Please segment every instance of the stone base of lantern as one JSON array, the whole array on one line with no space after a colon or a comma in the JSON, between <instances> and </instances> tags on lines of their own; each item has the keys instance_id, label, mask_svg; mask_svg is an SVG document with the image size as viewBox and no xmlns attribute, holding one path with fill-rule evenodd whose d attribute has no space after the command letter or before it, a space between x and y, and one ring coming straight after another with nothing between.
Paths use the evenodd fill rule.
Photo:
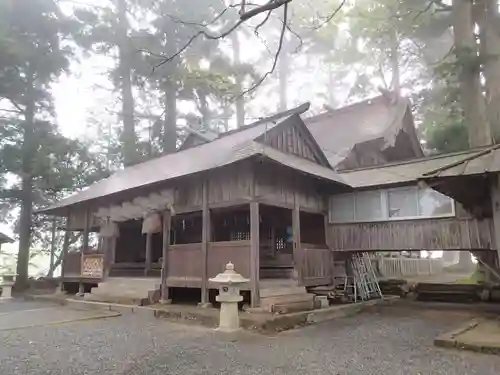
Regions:
<instances>
[{"instance_id":1,"label":"stone base of lantern","mask_svg":"<svg viewBox=\"0 0 500 375\"><path fill-rule=\"evenodd\" d=\"M238 331L240 328L240 324L238 306L238 302L240 302L244 299L240 296L224 296L224 298L220 298L223 296L217 296L216 300L221 303L220 308L220 317L219 326L216 330L220 332L231 333Z\"/></svg>"},{"instance_id":2,"label":"stone base of lantern","mask_svg":"<svg viewBox=\"0 0 500 375\"><path fill-rule=\"evenodd\" d=\"M5 282L1 284L0 283L0 287L2 290L0 297L0 299L11 299L12 297L12 288L14 285L14 283Z\"/></svg>"}]
</instances>

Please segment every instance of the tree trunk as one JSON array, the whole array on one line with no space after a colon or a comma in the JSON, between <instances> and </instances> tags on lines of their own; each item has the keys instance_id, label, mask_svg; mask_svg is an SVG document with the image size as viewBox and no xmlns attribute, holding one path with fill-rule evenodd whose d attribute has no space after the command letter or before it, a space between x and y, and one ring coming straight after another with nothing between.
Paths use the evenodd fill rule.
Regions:
<instances>
[{"instance_id":1,"label":"tree trunk","mask_svg":"<svg viewBox=\"0 0 500 375\"><path fill-rule=\"evenodd\" d=\"M391 71L392 75L390 89L398 97L400 96L401 88L401 83L399 61L399 43L397 35L395 30L390 31L390 57Z\"/></svg>"},{"instance_id":2,"label":"tree trunk","mask_svg":"<svg viewBox=\"0 0 500 375\"><path fill-rule=\"evenodd\" d=\"M240 95L243 91L243 85L242 78L240 74L236 74L236 81L235 83L237 95L238 95L235 103L236 109L236 113L237 127L239 128L245 125L245 105L244 96ZM233 50L233 62L235 67L238 68L241 63L240 49L240 44L237 31L231 34L231 39Z\"/></svg>"},{"instance_id":3,"label":"tree trunk","mask_svg":"<svg viewBox=\"0 0 500 375\"><path fill-rule=\"evenodd\" d=\"M500 29L499 31L500 20L497 0L478 0L476 5L477 9L480 40L480 54L483 65L483 72L485 81L486 101L486 115L495 144L500 142L500 59Z\"/></svg>"},{"instance_id":4,"label":"tree trunk","mask_svg":"<svg viewBox=\"0 0 500 375\"><path fill-rule=\"evenodd\" d=\"M35 89L34 74L29 71L26 78L27 82L27 89L25 110L24 114L22 156L21 196L21 208L19 224L19 244L17 262L17 272L16 287L21 290L27 287L28 279L28 272L30 253L33 197L33 164L35 156L36 145L36 141L34 133L35 109Z\"/></svg>"},{"instance_id":5,"label":"tree trunk","mask_svg":"<svg viewBox=\"0 0 500 375\"><path fill-rule=\"evenodd\" d=\"M328 103L331 108L334 109L336 108L336 104L335 93L336 92L335 87L334 77L333 70L333 64L329 63L328 66L328 88L327 92L328 98Z\"/></svg>"},{"instance_id":6,"label":"tree trunk","mask_svg":"<svg viewBox=\"0 0 500 375\"><path fill-rule=\"evenodd\" d=\"M286 111L288 106L288 100L287 96L288 88L289 66L290 62L288 50L288 43L287 38L285 33L282 49L279 58L278 76L279 82L279 111Z\"/></svg>"},{"instance_id":7,"label":"tree trunk","mask_svg":"<svg viewBox=\"0 0 500 375\"><path fill-rule=\"evenodd\" d=\"M177 132L176 119L177 121L176 94L177 92L175 84L171 82L168 82L165 87L164 93L165 107L165 113L163 139L163 153L165 154L172 153L176 151L177 136Z\"/></svg>"},{"instance_id":8,"label":"tree trunk","mask_svg":"<svg viewBox=\"0 0 500 375\"><path fill-rule=\"evenodd\" d=\"M460 101L469 135L469 146L474 147L483 146L491 144L491 131L486 121L485 112L485 103L482 93L482 89L480 79L480 68L477 56L477 45L474 32L474 26L472 11L472 0L453 0L452 5L452 17L454 36L455 54L460 66L459 70Z\"/></svg>"},{"instance_id":9,"label":"tree trunk","mask_svg":"<svg viewBox=\"0 0 500 375\"><path fill-rule=\"evenodd\" d=\"M117 0L118 20L118 30L119 68L121 83L122 105L122 114L123 129L121 137L123 162L125 166L134 165L138 160L135 128L134 109L134 100L132 92L131 71L131 60L132 56L130 42L128 35L129 24L127 18L127 7L126 0Z\"/></svg>"}]
</instances>

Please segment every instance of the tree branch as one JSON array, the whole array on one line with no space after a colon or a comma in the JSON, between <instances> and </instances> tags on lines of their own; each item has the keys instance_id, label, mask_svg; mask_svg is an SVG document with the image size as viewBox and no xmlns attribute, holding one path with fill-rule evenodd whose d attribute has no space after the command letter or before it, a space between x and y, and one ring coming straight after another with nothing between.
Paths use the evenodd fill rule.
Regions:
<instances>
[{"instance_id":1,"label":"tree branch","mask_svg":"<svg viewBox=\"0 0 500 375\"><path fill-rule=\"evenodd\" d=\"M246 21L247 20L254 17L259 14L263 13L267 11L271 11L280 7L287 4L293 0L270 0L269 2L263 5L248 11L240 13L240 20Z\"/></svg>"},{"instance_id":2,"label":"tree branch","mask_svg":"<svg viewBox=\"0 0 500 375\"><path fill-rule=\"evenodd\" d=\"M259 37L259 30L269 19L273 11L274 10L269 10L267 14L265 18L264 18L262 22L261 22L256 26L254 30L254 34L258 37Z\"/></svg>"},{"instance_id":3,"label":"tree branch","mask_svg":"<svg viewBox=\"0 0 500 375\"><path fill-rule=\"evenodd\" d=\"M342 8L344 6L347 1L348 0L342 0L338 7L329 15L326 17L321 17L325 20L319 25L317 25L312 28L313 30L317 30L321 28L332 20Z\"/></svg>"},{"instance_id":4,"label":"tree branch","mask_svg":"<svg viewBox=\"0 0 500 375\"><path fill-rule=\"evenodd\" d=\"M242 96L247 94L255 89L264 82L266 78L274 72L276 68L280 53L283 47L283 43L285 34L287 28L288 10L288 1L284 5L283 25L281 30L279 42L278 46L273 62L271 69L266 72L258 81L249 88L245 90L237 96L236 95L235 100Z\"/></svg>"}]
</instances>

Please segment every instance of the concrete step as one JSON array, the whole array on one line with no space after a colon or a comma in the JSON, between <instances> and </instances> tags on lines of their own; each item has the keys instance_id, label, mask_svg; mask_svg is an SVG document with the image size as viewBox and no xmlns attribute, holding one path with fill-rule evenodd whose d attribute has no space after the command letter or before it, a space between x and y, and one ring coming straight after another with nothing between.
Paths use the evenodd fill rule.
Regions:
<instances>
[{"instance_id":1,"label":"concrete step","mask_svg":"<svg viewBox=\"0 0 500 375\"><path fill-rule=\"evenodd\" d=\"M92 288L91 293L86 298L93 301L104 302L140 305L157 302L159 298L160 280L156 278L116 278L110 277L96 287Z\"/></svg>"},{"instance_id":2,"label":"concrete step","mask_svg":"<svg viewBox=\"0 0 500 375\"><path fill-rule=\"evenodd\" d=\"M270 312L283 313L284 310L292 309L292 306L296 306L295 307L294 311L302 311L306 310L313 309L314 305L314 295L306 293L301 293L295 294L280 295L268 297L261 298L261 308L266 311Z\"/></svg>"},{"instance_id":3,"label":"concrete step","mask_svg":"<svg viewBox=\"0 0 500 375\"><path fill-rule=\"evenodd\" d=\"M306 294L307 292L306 288L302 286L298 286L294 285L295 286L279 286L264 288L260 287L260 297L262 298L278 296L291 295L302 294Z\"/></svg>"}]
</instances>

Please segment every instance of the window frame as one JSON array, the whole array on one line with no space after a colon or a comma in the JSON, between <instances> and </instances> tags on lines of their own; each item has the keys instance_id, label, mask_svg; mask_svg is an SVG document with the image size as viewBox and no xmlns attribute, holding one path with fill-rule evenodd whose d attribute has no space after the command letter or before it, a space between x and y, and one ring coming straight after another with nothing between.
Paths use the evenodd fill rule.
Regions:
<instances>
[{"instance_id":1,"label":"window frame","mask_svg":"<svg viewBox=\"0 0 500 375\"><path fill-rule=\"evenodd\" d=\"M401 186L399 187L395 187L382 189L362 190L350 193L337 194L332 196L329 201L329 220L331 224L367 223L414 220L425 219L423 220L446 218L456 217L456 204L455 200L448 196L451 202L451 212L437 215L420 215L421 210L419 200L421 187L415 186ZM412 190L414 193L417 212L417 216L407 216L389 217L390 209L389 192L401 190L403 189L408 190ZM368 191L378 191L380 196L382 212L382 218L373 220L359 219L357 218L356 213L357 195ZM354 219L351 221L336 221L333 214L332 200L341 198L343 197L349 197L353 202L353 215ZM427 187L426 189L431 189Z\"/></svg>"}]
</instances>

